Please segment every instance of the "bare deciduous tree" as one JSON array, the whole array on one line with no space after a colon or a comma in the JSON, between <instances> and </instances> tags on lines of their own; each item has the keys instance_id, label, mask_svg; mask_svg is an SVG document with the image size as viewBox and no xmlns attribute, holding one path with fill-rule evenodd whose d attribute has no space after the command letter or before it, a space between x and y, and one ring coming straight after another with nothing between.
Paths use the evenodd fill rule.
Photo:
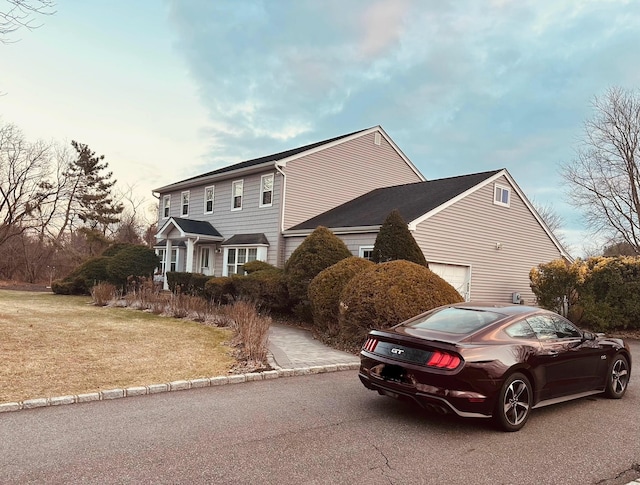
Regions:
<instances>
[{"instance_id":1,"label":"bare deciduous tree","mask_svg":"<svg viewBox=\"0 0 640 485\"><path fill-rule=\"evenodd\" d=\"M611 239L625 242L634 248L636 252L640 252L640 166L640 93L628 91L620 88L611 88L604 96L595 98L593 104L595 115L586 121L584 138L575 159L562 167L562 174L570 188L570 199L573 205L582 210L589 226L594 231Z\"/></svg>"},{"instance_id":2,"label":"bare deciduous tree","mask_svg":"<svg viewBox=\"0 0 640 485\"><path fill-rule=\"evenodd\" d=\"M51 15L55 13L54 8L56 3L52 0L0 0L0 43L7 43L5 36L14 32L22 28L33 30L41 25L36 23L35 17L42 15Z\"/></svg>"},{"instance_id":3,"label":"bare deciduous tree","mask_svg":"<svg viewBox=\"0 0 640 485\"><path fill-rule=\"evenodd\" d=\"M10 239L15 237L39 225L39 219L36 215L37 210L41 203L48 197L47 186L43 181L47 179L49 172L50 146L42 142L29 143L25 139L21 131L12 124L0 125L0 246Z\"/></svg>"}]
</instances>

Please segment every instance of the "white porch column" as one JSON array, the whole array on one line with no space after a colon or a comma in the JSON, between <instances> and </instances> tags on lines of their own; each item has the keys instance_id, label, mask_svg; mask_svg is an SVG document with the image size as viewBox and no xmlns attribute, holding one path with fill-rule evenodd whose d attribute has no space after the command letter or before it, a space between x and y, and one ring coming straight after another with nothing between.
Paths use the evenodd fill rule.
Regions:
<instances>
[{"instance_id":1,"label":"white porch column","mask_svg":"<svg viewBox=\"0 0 640 485\"><path fill-rule=\"evenodd\" d=\"M188 238L186 242L186 262L185 271L193 274L194 249L195 246L193 238Z\"/></svg>"},{"instance_id":2,"label":"white porch column","mask_svg":"<svg viewBox=\"0 0 640 485\"><path fill-rule=\"evenodd\" d=\"M167 238L165 257L163 278L163 290L169 290L166 274L168 270L170 270L171 261L172 257L172 247L171 240Z\"/></svg>"}]
</instances>

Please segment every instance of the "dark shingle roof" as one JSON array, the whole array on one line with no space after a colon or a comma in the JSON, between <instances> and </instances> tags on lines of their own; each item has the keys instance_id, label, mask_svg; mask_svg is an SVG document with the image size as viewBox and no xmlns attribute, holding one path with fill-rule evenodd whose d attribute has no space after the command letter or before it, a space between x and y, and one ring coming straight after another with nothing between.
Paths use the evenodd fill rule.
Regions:
<instances>
[{"instance_id":1,"label":"dark shingle roof","mask_svg":"<svg viewBox=\"0 0 640 485\"><path fill-rule=\"evenodd\" d=\"M221 244L225 246L238 245L245 245L254 244L269 245L268 241L266 237L263 233L256 233L252 234L243 234L235 235L228 239Z\"/></svg>"},{"instance_id":2,"label":"dark shingle roof","mask_svg":"<svg viewBox=\"0 0 640 485\"><path fill-rule=\"evenodd\" d=\"M405 220L410 222L438 207L469 189L500 172L501 170L492 171L422 182L376 189L297 225L289 229L293 230L314 229L319 226L331 228L380 226L387 216L393 209L397 209Z\"/></svg>"},{"instance_id":3,"label":"dark shingle roof","mask_svg":"<svg viewBox=\"0 0 640 485\"><path fill-rule=\"evenodd\" d=\"M321 146L353 135L365 131L370 128L365 129L342 135L329 139L317 142L300 147L269 155L241 162L193 177L171 184L167 187L195 180L202 178L251 167L269 162L273 162L287 158Z\"/></svg>"},{"instance_id":4,"label":"dark shingle roof","mask_svg":"<svg viewBox=\"0 0 640 485\"><path fill-rule=\"evenodd\" d=\"M223 236L208 222L174 217L173 219L183 232L190 234L196 234L208 236L218 237L222 238Z\"/></svg>"}]
</instances>

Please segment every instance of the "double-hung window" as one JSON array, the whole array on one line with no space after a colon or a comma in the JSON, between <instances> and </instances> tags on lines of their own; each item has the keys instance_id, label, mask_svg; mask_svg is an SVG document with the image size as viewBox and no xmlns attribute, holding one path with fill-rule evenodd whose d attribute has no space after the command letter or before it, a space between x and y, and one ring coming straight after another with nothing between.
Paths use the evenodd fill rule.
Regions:
<instances>
[{"instance_id":1,"label":"double-hung window","mask_svg":"<svg viewBox=\"0 0 640 485\"><path fill-rule=\"evenodd\" d=\"M494 204L503 206L508 207L510 206L510 197L511 189L505 186L495 184L494 189Z\"/></svg>"},{"instance_id":2,"label":"double-hung window","mask_svg":"<svg viewBox=\"0 0 640 485\"><path fill-rule=\"evenodd\" d=\"M204 214L212 214L214 206L214 186L208 186L210 187L205 187L204 192Z\"/></svg>"},{"instance_id":3,"label":"double-hung window","mask_svg":"<svg viewBox=\"0 0 640 485\"><path fill-rule=\"evenodd\" d=\"M373 259L373 254L374 246L360 246L359 249L359 257L372 261Z\"/></svg>"},{"instance_id":4,"label":"double-hung window","mask_svg":"<svg viewBox=\"0 0 640 485\"><path fill-rule=\"evenodd\" d=\"M232 183L232 210L242 210L243 186L243 180L239 180Z\"/></svg>"},{"instance_id":5,"label":"double-hung window","mask_svg":"<svg viewBox=\"0 0 640 485\"><path fill-rule=\"evenodd\" d=\"M227 252L227 259L226 263L227 267L227 275L239 274L244 275L244 264L251 261L255 261L257 258L258 249L254 247L255 248L229 248Z\"/></svg>"},{"instance_id":6,"label":"double-hung window","mask_svg":"<svg viewBox=\"0 0 640 485\"><path fill-rule=\"evenodd\" d=\"M185 191L181 193L181 215L184 216L188 216L189 212L189 203L190 193L189 191Z\"/></svg>"},{"instance_id":7,"label":"double-hung window","mask_svg":"<svg viewBox=\"0 0 640 485\"><path fill-rule=\"evenodd\" d=\"M275 175L271 174L261 176L261 181L260 202L259 207L268 207L272 206L274 176Z\"/></svg>"},{"instance_id":8,"label":"double-hung window","mask_svg":"<svg viewBox=\"0 0 640 485\"><path fill-rule=\"evenodd\" d=\"M163 198L163 212L162 214L163 218L168 218L170 214L170 204L171 196L166 194Z\"/></svg>"}]
</instances>

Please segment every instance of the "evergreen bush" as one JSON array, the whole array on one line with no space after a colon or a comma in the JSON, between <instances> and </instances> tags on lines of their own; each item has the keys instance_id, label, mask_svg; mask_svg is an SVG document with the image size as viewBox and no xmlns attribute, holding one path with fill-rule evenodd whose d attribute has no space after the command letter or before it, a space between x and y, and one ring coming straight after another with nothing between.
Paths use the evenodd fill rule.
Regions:
<instances>
[{"instance_id":1,"label":"evergreen bush","mask_svg":"<svg viewBox=\"0 0 640 485\"><path fill-rule=\"evenodd\" d=\"M380 263L397 260L404 260L427 266L427 262L423 253L409 230L406 222L403 218L398 210L394 209L387 217L383 223L376 238L372 255L372 260L377 263Z\"/></svg>"},{"instance_id":2,"label":"evergreen bush","mask_svg":"<svg viewBox=\"0 0 640 485\"><path fill-rule=\"evenodd\" d=\"M414 316L442 305L462 302L463 298L451 285L427 268L418 264L401 260L376 265L374 269L358 273L345 285L340 298L339 340L343 346L354 349L359 348L364 341L369 330L388 328Z\"/></svg>"},{"instance_id":3,"label":"evergreen bush","mask_svg":"<svg viewBox=\"0 0 640 485\"><path fill-rule=\"evenodd\" d=\"M310 318L310 308L307 294L309 285L312 279L323 270L331 266L341 260L353 256L344 242L336 236L327 228L320 226L310 234L292 254L285 266L285 279L291 303L297 307L299 316L306 319Z\"/></svg>"},{"instance_id":4,"label":"evergreen bush","mask_svg":"<svg viewBox=\"0 0 640 485\"><path fill-rule=\"evenodd\" d=\"M357 257L350 257L340 261L319 273L311 282L308 290L308 294L313 316L313 323L320 333L330 337L334 337L338 330L340 299L341 293L348 282L358 273L374 268L375 264L363 258Z\"/></svg>"},{"instance_id":5,"label":"evergreen bush","mask_svg":"<svg viewBox=\"0 0 640 485\"><path fill-rule=\"evenodd\" d=\"M109 282L120 287L125 291L128 277L147 277L152 278L155 270L160 264L159 257L155 254L154 250L142 245L131 245L121 249L113 256L108 259L107 266L107 273L109 278Z\"/></svg>"},{"instance_id":6,"label":"evergreen bush","mask_svg":"<svg viewBox=\"0 0 640 485\"><path fill-rule=\"evenodd\" d=\"M267 269L251 272L247 275L234 277L233 282L238 297L242 299L251 301L263 308L282 313L289 307L289 301L287 289L283 271L270 265L272 269Z\"/></svg>"},{"instance_id":7,"label":"evergreen bush","mask_svg":"<svg viewBox=\"0 0 640 485\"><path fill-rule=\"evenodd\" d=\"M568 317L575 321L578 313L576 312L579 296L578 290L584 279L586 271L585 265L580 261L569 263L562 259L558 259L547 263L541 264L531 269L529 276L531 288L536 297L538 305Z\"/></svg>"},{"instance_id":8,"label":"evergreen bush","mask_svg":"<svg viewBox=\"0 0 640 485\"><path fill-rule=\"evenodd\" d=\"M237 294L234 283L234 278L228 277L212 277L214 278L209 278L205 284L205 296L215 303L225 305L235 300Z\"/></svg>"}]
</instances>

